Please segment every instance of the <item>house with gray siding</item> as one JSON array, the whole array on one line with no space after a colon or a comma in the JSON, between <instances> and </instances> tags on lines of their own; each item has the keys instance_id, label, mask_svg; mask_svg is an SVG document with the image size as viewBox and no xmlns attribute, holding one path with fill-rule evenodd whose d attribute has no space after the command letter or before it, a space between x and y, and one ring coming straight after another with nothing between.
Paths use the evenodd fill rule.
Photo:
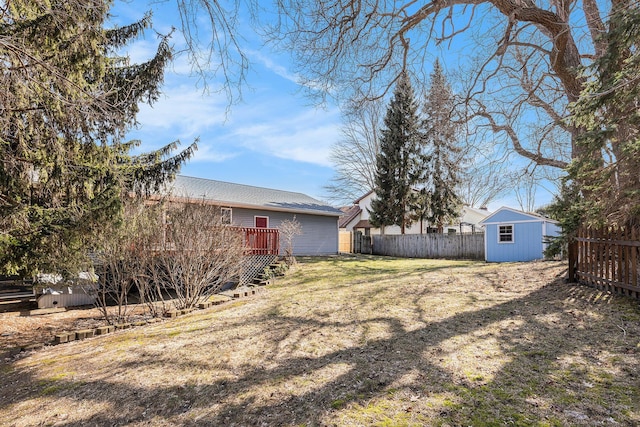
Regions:
<instances>
[{"instance_id":1,"label":"house with gray siding","mask_svg":"<svg viewBox=\"0 0 640 427\"><path fill-rule=\"evenodd\" d=\"M543 259L546 247L545 236L558 236L561 230L557 222L533 213L527 213L506 207L502 207L479 223L485 227L485 260L489 262L505 262L528 261Z\"/></svg>"},{"instance_id":2,"label":"house with gray siding","mask_svg":"<svg viewBox=\"0 0 640 427\"><path fill-rule=\"evenodd\" d=\"M321 255L338 254L338 217L342 214L340 210L304 194L280 190L178 175L175 180L166 187L166 193L172 200L196 200L220 206L225 221L234 226L254 228L278 229L282 221L295 219L301 224L302 234L294 237L293 244L294 255ZM280 251L285 251L281 246Z\"/></svg>"}]
</instances>

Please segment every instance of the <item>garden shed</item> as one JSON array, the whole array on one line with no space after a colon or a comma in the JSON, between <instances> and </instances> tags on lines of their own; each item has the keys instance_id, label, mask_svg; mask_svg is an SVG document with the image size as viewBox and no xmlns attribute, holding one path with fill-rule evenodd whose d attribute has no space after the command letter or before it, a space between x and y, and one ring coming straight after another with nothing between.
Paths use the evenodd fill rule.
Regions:
<instances>
[{"instance_id":1,"label":"garden shed","mask_svg":"<svg viewBox=\"0 0 640 427\"><path fill-rule=\"evenodd\" d=\"M545 242L545 236L557 236L560 232L560 228L557 222L539 215L531 213L527 213L506 207L502 207L479 223L485 227L484 243L485 247L485 261L490 262L507 262L530 261L544 258Z\"/></svg>"}]
</instances>

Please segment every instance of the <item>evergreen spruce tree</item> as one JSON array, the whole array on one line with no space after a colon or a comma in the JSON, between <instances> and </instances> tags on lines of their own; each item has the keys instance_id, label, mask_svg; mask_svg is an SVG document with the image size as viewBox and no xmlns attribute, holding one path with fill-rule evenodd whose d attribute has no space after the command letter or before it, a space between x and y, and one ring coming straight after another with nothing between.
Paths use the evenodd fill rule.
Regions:
<instances>
[{"instance_id":1,"label":"evergreen spruce tree","mask_svg":"<svg viewBox=\"0 0 640 427\"><path fill-rule=\"evenodd\" d=\"M427 188L418 183L418 187L414 193L410 207L411 215L411 219L419 223L420 230L420 234L423 234L425 228L424 225L429 223L429 199L430 195ZM424 159L421 155L417 158L424 160ZM418 164L425 164L422 162Z\"/></svg>"},{"instance_id":2,"label":"evergreen spruce tree","mask_svg":"<svg viewBox=\"0 0 640 427\"><path fill-rule=\"evenodd\" d=\"M117 221L121 216L123 198L132 191L143 192L159 186L174 175L195 150L195 144L174 156L177 141L151 153L132 155L131 151L139 142L122 140L125 134L136 122L139 102L151 103L157 99L165 67L173 55L166 37L161 38L156 55L144 64L130 64L128 58L116 54L151 25L149 16L128 26L110 29L104 27L111 1L105 0L13 0L3 5L0 16L1 56L0 97L3 111L0 117L0 273L27 276L39 271L68 272L87 265L87 248L105 223Z\"/></svg>"},{"instance_id":3,"label":"evergreen spruce tree","mask_svg":"<svg viewBox=\"0 0 640 427\"><path fill-rule=\"evenodd\" d=\"M405 228L411 224L410 209L413 196L413 188L416 182L416 160L419 138L419 125L418 106L408 74L404 73L398 81L384 119L384 127L381 131L380 151L377 157L375 186L376 198L372 201L370 213L370 221L374 226L383 228L390 225L398 225L401 229L401 234L405 234Z\"/></svg>"},{"instance_id":4,"label":"evergreen spruce tree","mask_svg":"<svg viewBox=\"0 0 640 427\"><path fill-rule=\"evenodd\" d=\"M460 181L460 174L459 159L460 148L456 145L458 128L454 120L454 96L438 60L436 60L433 71L430 77L430 82L424 106L424 125L422 155L425 162L424 184L428 195L425 199L427 206L420 210L428 212L427 217L429 222L441 232L444 225L456 219L459 214L460 201L454 190Z\"/></svg>"}]
</instances>

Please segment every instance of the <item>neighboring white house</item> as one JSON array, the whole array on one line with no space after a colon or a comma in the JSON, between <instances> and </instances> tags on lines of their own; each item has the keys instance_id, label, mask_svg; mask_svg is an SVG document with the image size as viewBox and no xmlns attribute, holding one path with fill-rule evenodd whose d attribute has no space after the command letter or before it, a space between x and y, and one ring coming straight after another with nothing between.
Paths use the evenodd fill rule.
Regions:
<instances>
[{"instance_id":1,"label":"neighboring white house","mask_svg":"<svg viewBox=\"0 0 640 427\"><path fill-rule=\"evenodd\" d=\"M354 202L353 206L347 208L343 208L343 214L340 219L339 224L339 229L347 231L361 231L366 235L375 235L382 234L380 229L372 226L369 221L370 217L369 211L372 201L376 196L375 192L371 191ZM486 209L480 209L464 206L457 221L444 227L444 233L465 233L482 230L480 222L490 214ZM426 222L422 223L418 221L405 228L405 234L422 234L427 233L430 225ZM384 228L384 234L391 235L401 234L401 230L399 226L388 226Z\"/></svg>"}]
</instances>

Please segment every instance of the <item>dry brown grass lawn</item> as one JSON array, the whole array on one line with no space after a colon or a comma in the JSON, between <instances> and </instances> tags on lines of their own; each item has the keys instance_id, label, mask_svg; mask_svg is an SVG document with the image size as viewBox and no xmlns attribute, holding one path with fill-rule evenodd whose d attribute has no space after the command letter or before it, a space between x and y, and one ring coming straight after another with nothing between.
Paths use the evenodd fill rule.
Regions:
<instances>
[{"instance_id":1,"label":"dry brown grass lawn","mask_svg":"<svg viewBox=\"0 0 640 427\"><path fill-rule=\"evenodd\" d=\"M552 262L504 264L366 257L303 259L298 269L257 297L238 301L162 323L41 350L0 366L0 426L69 425L129 425L300 426L304 425L377 426L625 425L640 425L640 308L637 302L581 286L562 284L563 264Z\"/></svg>"}]
</instances>

